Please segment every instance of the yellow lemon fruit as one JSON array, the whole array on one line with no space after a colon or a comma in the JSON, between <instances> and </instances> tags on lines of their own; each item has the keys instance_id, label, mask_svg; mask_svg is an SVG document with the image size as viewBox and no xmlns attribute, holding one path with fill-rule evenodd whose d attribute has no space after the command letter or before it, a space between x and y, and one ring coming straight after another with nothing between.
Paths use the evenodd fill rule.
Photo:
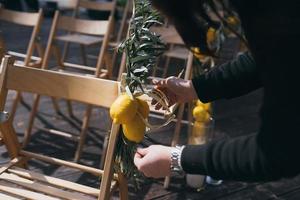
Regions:
<instances>
[{"instance_id":1,"label":"yellow lemon fruit","mask_svg":"<svg viewBox=\"0 0 300 200\"><path fill-rule=\"evenodd\" d=\"M203 103L199 100L197 100L196 105L198 106L202 106L206 111L211 113L211 103Z\"/></svg>"},{"instance_id":2,"label":"yellow lemon fruit","mask_svg":"<svg viewBox=\"0 0 300 200\"><path fill-rule=\"evenodd\" d=\"M210 44L214 42L217 36L217 34L216 29L215 29L211 27L208 29L206 36L207 38L207 43Z\"/></svg>"},{"instance_id":3,"label":"yellow lemon fruit","mask_svg":"<svg viewBox=\"0 0 300 200\"><path fill-rule=\"evenodd\" d=\"M211 113L211 104L209 103L205 103L207 104L203 104L204 109L208 112Z\"/></svg>"},{"instance_id":4,"label":"yellow lemon fruit","mask_svg":"<svg viewBox=\"0 0 300 200\"><path fill-rule=\"evenodd\" d=\"M205 139L206 138L198 137L193 137L189 139L189 144L195 145L204 144L206 142Z\"/></svg>"},{"instance_id":5,"label":"yellow lemon fruit","mask_svg":"<svg viewBox=\"0 0 300 200\"><path fill-rule=\"evenodd\" d=\"M227 18L227 23L230 25L234 26L238 24L239 24L239 19L238 18L234 16L231 16Z\"/></svg>"},{"instance_id":6,"label":"yellow lemon fruit","mask_svg":"<svg viewBox=\"0 0 300 200\"><path fill-rule=\"evenodd\" d=\"M122 124L123 130L123 132L126 138L130 141L138 143L142 141L143 140L146 129L146 126L143 121L140 117L139 115L135 115L134 119L128 123Z\"/></svg>"},{"instance_id":7,"label":"yellow lemon fruit","mask_svg":"<svg viewBox=\"0 0 300 200\"><path fill-rule=\"evenodd\" d=\"M205 57L205 55L203 55L199 48L195 47L190 49L192 50L192 51L195 57L199 59L204 59Z\"/></svg>"},{"instance_id":8,"label":"yellow lemon fruit","mask_svg":"<svg viewBox=\"0 0 300 200\"><path fill-rule=\"evenodd\" d=\"M201 100L197 100L196 103L197 106L200 105L206 104L200 101Z\"/></svg>"},{"instance_id":9,"label":"yellow lemon fruit","mask_svg":"<svg viewBox=\"0 0 300 200\"><path fill-rule=\"evenodd\" d=\"M206 124L202 122L195 121L193 126L192 133L192 137L204 137L204 136L206 132Z\"/></svg>"},{"instance_id":10,"label":"yellow lemon fruit","mask_svg":"<svg viewBox=\"0 0 300 200\"><path fill-rule=\"evenodd\" d=\"M150 112L149 106L147 102L146 101L139 98L135 98L137 99L138 107L138 111L143 117L144 118L148 118L148 116Z\"/></svg>"},{"instance_id":11,"label":"yellow lemon fruit","mask_svg":"<svg viewBox=\"0 0 300 200\"><path fill-rule=\"evenodd\" d=\"M119 123L121 124L130 122L135 116L137 112L138 104L136 100L135 99L131 99L125 92L124 94L122 94L115 100L111 106L110 111L110 115L113 120L114 123Z\"/></svg>"},{"instance_id":12,"label":"yellow lemon fruit","mask_svg":"<svg viewBox=\"0 0 300 200\"><path fill-rule=\"evenodd\" d=\"M201 122L208 122L210 118L210 114L205 110L203 106L196 106L193 110L193 117L194 117L196 121Z\"/></svg>"}]
</instances>

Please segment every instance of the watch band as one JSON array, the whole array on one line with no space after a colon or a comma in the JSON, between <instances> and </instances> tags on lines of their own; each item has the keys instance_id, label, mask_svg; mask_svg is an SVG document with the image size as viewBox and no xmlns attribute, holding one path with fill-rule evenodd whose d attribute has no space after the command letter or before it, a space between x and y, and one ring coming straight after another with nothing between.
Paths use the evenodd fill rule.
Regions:
<instances>
[{"instance_id":1,"label":"watch band","mask_svg":"<svg viewBox=\"0 0 300 200\"><path fill-rule=\"evenodd\" d=\"M171 163L170 168L172 172L182 172L183 170L181 164L181 157L182 151L184 147L185 146L180 146L176 145L176 146L171 148Z\"/></svg>"}]
</instances>

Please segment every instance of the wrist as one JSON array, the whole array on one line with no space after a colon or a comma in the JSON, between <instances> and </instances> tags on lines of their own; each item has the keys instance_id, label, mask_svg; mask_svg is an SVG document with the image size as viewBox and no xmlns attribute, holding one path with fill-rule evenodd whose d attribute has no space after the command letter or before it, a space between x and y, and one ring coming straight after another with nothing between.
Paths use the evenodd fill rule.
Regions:
<instances>
[{"instance_id":1,"label":"wrist","mask_svg":"<svg viewBox=\"0 0 300 200\"><path fill-rule=\"evenodd\" d=\"M171 147L171 160L170 167L171 171L176 172L181 172L183 171L181 163L181 158L182 152L185 146L180 146L176 145L175 147Z\"/></svg>"}]
</instances>

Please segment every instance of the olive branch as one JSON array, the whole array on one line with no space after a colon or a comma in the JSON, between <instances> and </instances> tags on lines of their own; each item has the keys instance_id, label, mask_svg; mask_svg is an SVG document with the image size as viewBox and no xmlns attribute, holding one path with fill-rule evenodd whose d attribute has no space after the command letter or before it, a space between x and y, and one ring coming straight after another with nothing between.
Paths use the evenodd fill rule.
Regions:
<instances>
[{"instance_id":1,"label":"olive branch","mask_svg":"<svg viewBox=\"0 0 300 200\"><path fill-rule=\"evenodd\" d=\"M158 57L163 53L166 48L164 43L161 40L159 36L150 30L150 27L154 25L158 25L162 24L160 16L157 11L153 10L149 1L147 0L135 0L133 7L133 15L131 19L128 38L119 45L118 52L124 52L126 56L126 83L132 93L137 90L137 87L143 91L142 85L146 80L149 76L149 72L155 65Z\"/></svg>"},{"instance_id":2,"label":"olive branch","mask_svg":"<svg viewBox=\"0 0 300 200\"><path fill-rule=\"evenodd\" d=\"M157 62L157 58L163 53L166 48L165 44L161 40L159 36L150 30L150 27L154 25L162 25L161 18L157 11L153 10L149 1L147 0L134 0L133 9L133 13L130 22L128 36L118 47L118 53L125 53L126 57L126 75L125 79L126 85L129 89L130 93L133 94L138 90L144 93L143 85L149 76L150 70L154 68ZM116 152L115 166L117 171L122 172L126 177L131 178L137 183L137 179L142 175L137 170L133 162L133 157L137 147L137 144L129 141L121 134L118 141Z\"/></svg>"}]
</instances>

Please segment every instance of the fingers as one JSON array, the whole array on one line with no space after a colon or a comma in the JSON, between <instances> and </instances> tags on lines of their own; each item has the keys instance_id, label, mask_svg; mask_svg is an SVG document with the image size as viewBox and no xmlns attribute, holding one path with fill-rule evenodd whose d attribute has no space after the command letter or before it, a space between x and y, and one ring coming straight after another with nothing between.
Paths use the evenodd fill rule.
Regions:
<instances>
[{"instance_id":1,"label":"fingers","mask_svg":"<svg viewBox=\"0 0 300 200\"><path fill-rule=\"evenodd\" d=\"M165 94L168 100L168 105L171 106L176 102L177 102L177 98L175 94L168 90L168 88L159 88L159 90ZM155 105L155 109L158 110L162 108L163 110L167 110L166 109L165 107L162 107L162 105L158 103L155 99L152 99L151 104L154 105Z\"/></svg>"},{"instance_id":2,"label":"fingers","mask_svg":"<svg viewBox=\"0 0 300 200\"><path fill-rule=\"evenodd\" d=\"M134 156L134 163L139 170L142 162L143 157L148 153L148 148L138 148Z\"/></svg>"},{"instance_id":3,"label":"fingers","mask_svg":"<svg viewBox=\"0 0 300 200\"><path fill-rule=\"evenodd\" d=\"M166 87L167 85L167 79L160 80L154 79L152 81L154 85L156 85L158 87Z\"/></svg>"},{"instance_id":4,"label":"fingers","mask_svg":"<svg viewBox=\"0 0 300 200\"><path fill-rule=\"evenodd\" d=\"M153 79L152 81L155 86L154 88L159 90L165 94L169 101L168 103L170 107L171 106L175 104L175 103L179 101L178 95L177 93L179 92L178 85L178 80L182 80L180 79L172 76L167 78L166 79L160 80ZM159 110L163 107L154 99L152 99L151 104L151 105L155 105L155 109L158 110ZM181 89L180 92L182 92ZM165 108L162 109L165 110Z\"/></svg>"},{"instance_id":5,"label":"fingers","mask_svg":"<svg viewBox=\"0 0 300 200\"><path fill-rule=\"evenodd\" d=\"M134 163L139 171L141 172L147 177L159 178L164 177L170 174L171 157L171 153L170 148L172 147L168 147L159 145L152 145L147 148L143 149L137 149L137 151L134 157Z\"/></svg>"},{"instance_id":6,"label":"fingers","mask_svg":"<svg viewBox=\"0 0 300 200\"><path fill-rule=\"evenodd\" d=\"M145 156L148 152L149 147L147 148L139 148L137 149L137 153L141 155L141 156Z\"/></svg>"}]
</instances>

